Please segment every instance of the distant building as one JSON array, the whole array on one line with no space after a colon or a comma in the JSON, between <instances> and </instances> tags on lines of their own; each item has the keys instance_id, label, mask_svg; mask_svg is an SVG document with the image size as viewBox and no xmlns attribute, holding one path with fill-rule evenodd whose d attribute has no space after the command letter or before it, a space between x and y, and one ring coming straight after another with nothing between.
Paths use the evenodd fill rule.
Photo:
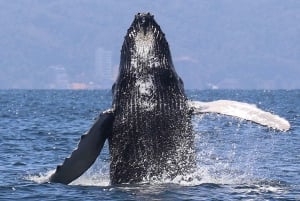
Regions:
<instances>
[{"instance_id":1,"label":"distant building","mask_svg":"<svg viewBox=\"0 0 300 201\"><path fill-rule=\"evenodd\" d=\"M50 72L49 72L48 76L52 77L51 81L48 87L48 88L53 89L68 89L70 84L69 83L69 78L64 66L62 65L55 65L53 66L49 66L49 68Z\"/></svg>"},{"instance_id":2,"label":"distant building","mask_svg":"<svg viewBox=\"0 0 300 201\"><path fill-rule=\"evenodd\" d=\"M95 52L95 67L94 82L95 88L99 88L104 89L111 88L111 87L113 80L113 75L112 56L112 52L108 50L106 50L102 48L97 48Z\"/></svg>"}]
</instances>

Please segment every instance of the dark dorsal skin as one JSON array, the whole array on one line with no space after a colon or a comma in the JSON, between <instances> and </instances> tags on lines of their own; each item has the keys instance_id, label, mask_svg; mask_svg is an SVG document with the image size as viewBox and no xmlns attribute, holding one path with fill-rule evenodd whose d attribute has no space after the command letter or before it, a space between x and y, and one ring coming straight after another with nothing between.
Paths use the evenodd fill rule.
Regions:
<instances>
[{"instance_id":1,"label":"dark dorsal skin","mask_svg":"<svg viewBox=\"0 0 300 201\"><path fill-rule=\"evenodd\" d=\"M119 71L119 75L113 87L113 106L115 117L112 134L109 138L109 146L111 159L110 174L112 184L123 183L134 183L146 180L164 177L169 178L173 178L177 175L181 175L191 171L194 165L194 137L191 124L191 112L188 107L182 81L177 74L173 65L168 44L163 33L153 17L149 14L137 14L125 37L121 52L121 57Z\"/></svg>"}]
</instances>

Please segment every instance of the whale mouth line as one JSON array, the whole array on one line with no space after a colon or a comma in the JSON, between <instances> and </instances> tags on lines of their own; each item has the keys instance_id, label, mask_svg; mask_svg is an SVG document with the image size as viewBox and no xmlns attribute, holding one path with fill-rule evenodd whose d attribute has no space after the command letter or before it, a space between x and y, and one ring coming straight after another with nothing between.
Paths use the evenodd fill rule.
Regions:
<instances>
[{"instance_id":1,"label":"whale mouth line","mask_svg":"<svg viewBox=\"0 0 300 201\"><path fill-rule=\"evenodd\" d=\"M134 40L137 36L137 32L138 33L145 36L150 34L148 33L152 33L155 39L157 39L161 40L164 38L164 34L159 26L154 19L154 16L149 13L137 13L139 14L135 15L135 18L128 30L126 35L125 38L126 39L127 37L132 40L133 38Z\"/></svg>"},{"instance_id":2,"label":"whale mouth line","mask_svg":"<svg viewBox=\"0 0 300 201\"><path fill-rule=\"evenodd\" d=\"M153 15L149 13L138 13L135 17L125 36L121 52L121 56L119 68L118 78L117 78L113 88L113 94L119 96L123 95L117 91L124 91L121 93L132 94L134 90L128 91L128 87L132 87L141 93L141 97L147 97L151 90L143 90L146 86L150 85L152 88L151 92L152 94L157 93L164 94L166 90L175 90L184 96L183 84L173 65L171 54L165 35L155 20ZM150 83L149 76L151 76L151 79L153 84ZM152 87L154 85L159 87Z\"/></svg>"}]
</instances>

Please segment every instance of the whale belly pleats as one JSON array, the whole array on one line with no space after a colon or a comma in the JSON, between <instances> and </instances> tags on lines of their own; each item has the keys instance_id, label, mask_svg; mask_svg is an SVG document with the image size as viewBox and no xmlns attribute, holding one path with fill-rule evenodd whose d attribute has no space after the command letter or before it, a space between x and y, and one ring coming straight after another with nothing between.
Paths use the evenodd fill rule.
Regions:
<instances>
[{"instance_id":1,"label":"whale belly pleats","mask_svg":"<svg viewBox=\"0 0 300 201\"><path fill-rule=\"evenodd\" d=\"M112 135L109 139L110 152L111 158L111 183L132 183L141 181L150 177L161 177L163 173L168 177L172 177L183 173L193 166L194 157L194 153L187 150L193 148L194 144L193 134L191 129L191 119L185 97L177 94L173 94L171 90L169 91L155 90L159 93L152 94L148 97L143 95L139 90L133 90L125 100L119 108L119 113L117 106Z\"/></svg>"}]
</instances>

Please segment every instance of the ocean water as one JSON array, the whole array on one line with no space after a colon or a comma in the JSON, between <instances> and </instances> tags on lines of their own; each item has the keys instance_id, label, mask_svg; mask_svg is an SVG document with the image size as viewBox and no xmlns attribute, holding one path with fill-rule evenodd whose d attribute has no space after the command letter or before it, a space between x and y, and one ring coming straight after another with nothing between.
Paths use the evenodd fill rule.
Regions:
<instances>
[{"instance_id":1,"label":"ocean water","mask_svg":"<svg viewBox=\"0 0 300 201\"><path fill-rule=\"evenodd\" d=\"M255 104L262 109L276 113L289 121L292 127L289 132L280 132L249 122L234 118L221 115L203 115L193 117L193 123L196 137L197 159L197 171L187 179L178 177L173 180L157 181L139 184L114 186L109 184L109 159L108 148L106 144L95 164L84 175L70 185L48 183L47 180L58 164L62 163L65 157L69 156L72 151L76 147L81 135L88 130L99 113L111 106L111 92L104 90L87 91L57 90L1 90L0 96L0 200L146 200L300 200L300 90L276 90L272 91L254 90L216 90L186 91L191 100L209 101L223 99L242 101Z\"/></svg>"}]
</instances>

